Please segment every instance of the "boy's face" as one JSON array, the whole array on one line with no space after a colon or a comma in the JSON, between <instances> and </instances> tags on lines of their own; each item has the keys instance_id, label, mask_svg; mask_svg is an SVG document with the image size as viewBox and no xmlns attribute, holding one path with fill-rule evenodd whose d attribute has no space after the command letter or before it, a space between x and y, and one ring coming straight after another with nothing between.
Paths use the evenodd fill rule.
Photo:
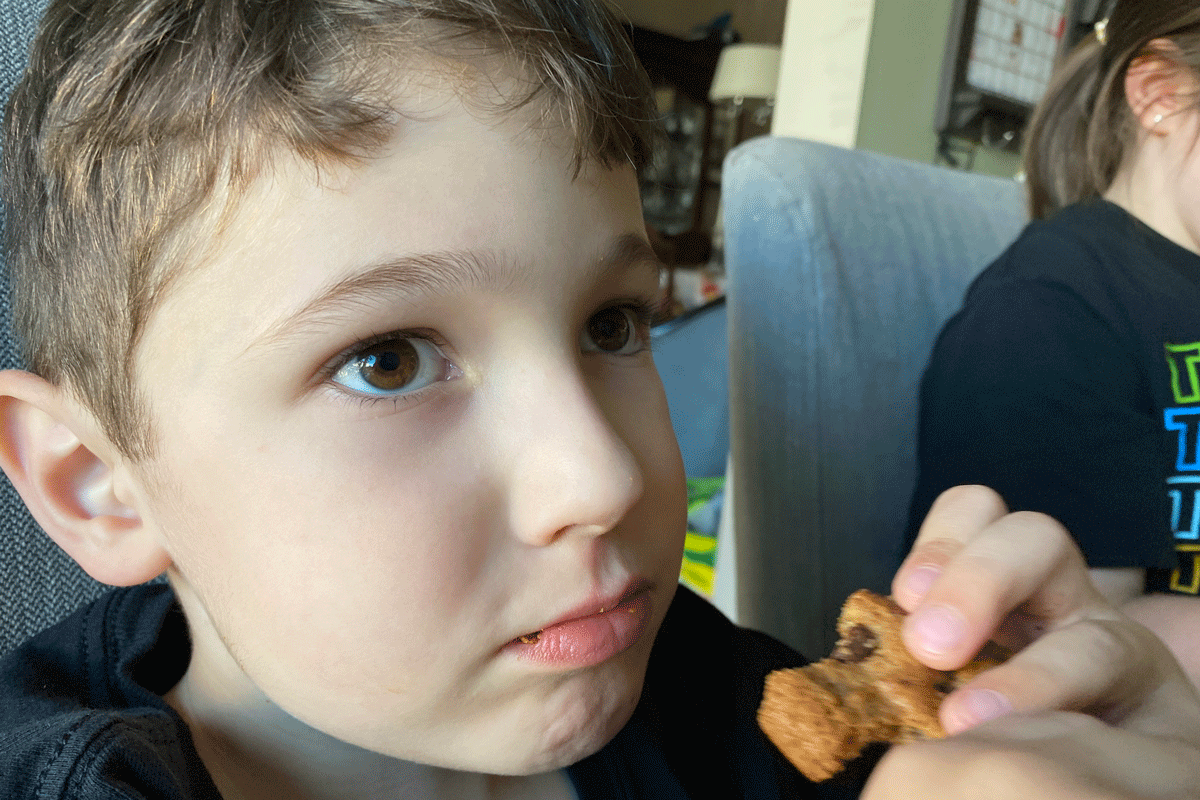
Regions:
<instances>
[{"instance_id":1,"label":"boy's face","mask_svg":"<svg viewBox=\"0 0 1200 800\"><path fill-rule=\"evenodd\" d=\"M480 772L523 773L562 767L599 748L624 724L637 701L651 644L676 587L685 523L685 493L680 457L637 309L657 296L658 274L646 241L634 172L589 164L574 180L566 134L529 129L530 118L482 116L445 90L425 97L420 119L402 119L390 148L361 166L322 172L289 161L259 182L210 262L180 280L156 311L139 351L138 371L161 441L138 489L140 508L170 554L196 643L189 680L228 704L277 706L312 727L357 745L401 758Z\"/></svg>"}]
</instances>

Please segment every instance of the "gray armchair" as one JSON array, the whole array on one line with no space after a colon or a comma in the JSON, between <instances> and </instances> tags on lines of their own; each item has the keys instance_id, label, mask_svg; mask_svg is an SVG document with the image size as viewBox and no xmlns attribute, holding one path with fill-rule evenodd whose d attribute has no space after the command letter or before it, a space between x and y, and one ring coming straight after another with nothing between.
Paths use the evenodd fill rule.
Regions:
<instances>
[{"instance_id":1,"label":"gray armchair","mask_svg":"<svg viewBox=\"0 0 1200 800\"><path fill-rule=\"evenodd\" d=\"M957 309L971 279L1016 236L1026 220L1022 187L1015 181L987 177L794 139L768 137L747 141L729 154L722 174L728 295L733 522L736 533L736 593L738 622L770 632L814 659L827 653L836 637L832 626L844 597L860 586L886 592L901 557L900 545L915 477L916 405L920 377L942 322Z\"/></svg>"}]
</instances>

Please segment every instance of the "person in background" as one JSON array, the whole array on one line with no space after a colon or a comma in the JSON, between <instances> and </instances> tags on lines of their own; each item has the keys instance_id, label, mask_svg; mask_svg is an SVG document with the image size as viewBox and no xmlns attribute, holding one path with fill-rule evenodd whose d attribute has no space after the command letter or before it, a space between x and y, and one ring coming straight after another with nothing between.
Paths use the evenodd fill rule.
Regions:
<instances>
[{"instance_id":1,"label":"person in background","mask_svg":"<svg viewBox=\"0 0 1200 800\"><path fill-rule=\"evenodd\" d=\"M1099 590L1159 635L1183 662L1193 681L1200 681L1200 369L1200 4L1193 0L1118 0L1110 15L1060 66L1029 124L1024 162L1032 220L1012 246L980 275L938 337L920 389L919 474L909 518L909 541L938 493L951 485L980 482L997 490L1011 509L1042 511L1061 521L1081 546Z\"/></svg>"}]
</instances>

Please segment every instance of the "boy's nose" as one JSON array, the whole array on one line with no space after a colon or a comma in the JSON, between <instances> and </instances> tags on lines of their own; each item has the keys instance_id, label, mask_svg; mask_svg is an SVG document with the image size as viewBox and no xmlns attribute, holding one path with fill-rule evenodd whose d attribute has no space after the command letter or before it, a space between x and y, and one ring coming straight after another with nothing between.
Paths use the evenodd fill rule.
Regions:
<instances>
[{"instance_id":1,"label":"boy's nose","mask_svg":"<svg viewBox=\"0 0 1200 800\"><path fill-rule=\"evenodd\" d=\"M509 519L512 531L520 540L535 546L544 546L570 535L596 536L612 531L642 496L644 489L642 470L635 455L609 417L617 411L605 408L583 379L570 380L544 381L538 401L519 404L514 427L509 432L511 446L504 450L510 454Z\"/></svg>"}]
</instances>

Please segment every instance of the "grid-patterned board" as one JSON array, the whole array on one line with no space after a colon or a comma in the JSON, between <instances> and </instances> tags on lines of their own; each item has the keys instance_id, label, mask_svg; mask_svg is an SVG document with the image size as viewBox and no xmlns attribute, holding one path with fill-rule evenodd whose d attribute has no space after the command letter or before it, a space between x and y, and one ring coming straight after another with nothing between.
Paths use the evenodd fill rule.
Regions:
<instances>
[{"instance_id":1,"label":"grid-patterned board","mask_svg":"<svg viewBox=\"0 0 1200 800\"><path fill-rule=\"evenodd\" d=\"M967 68L967 82L972 88L1029 105L1035 105L1046 90L1064 29L1067 0L980 0Z\"/></svg>"}]
</instances>

